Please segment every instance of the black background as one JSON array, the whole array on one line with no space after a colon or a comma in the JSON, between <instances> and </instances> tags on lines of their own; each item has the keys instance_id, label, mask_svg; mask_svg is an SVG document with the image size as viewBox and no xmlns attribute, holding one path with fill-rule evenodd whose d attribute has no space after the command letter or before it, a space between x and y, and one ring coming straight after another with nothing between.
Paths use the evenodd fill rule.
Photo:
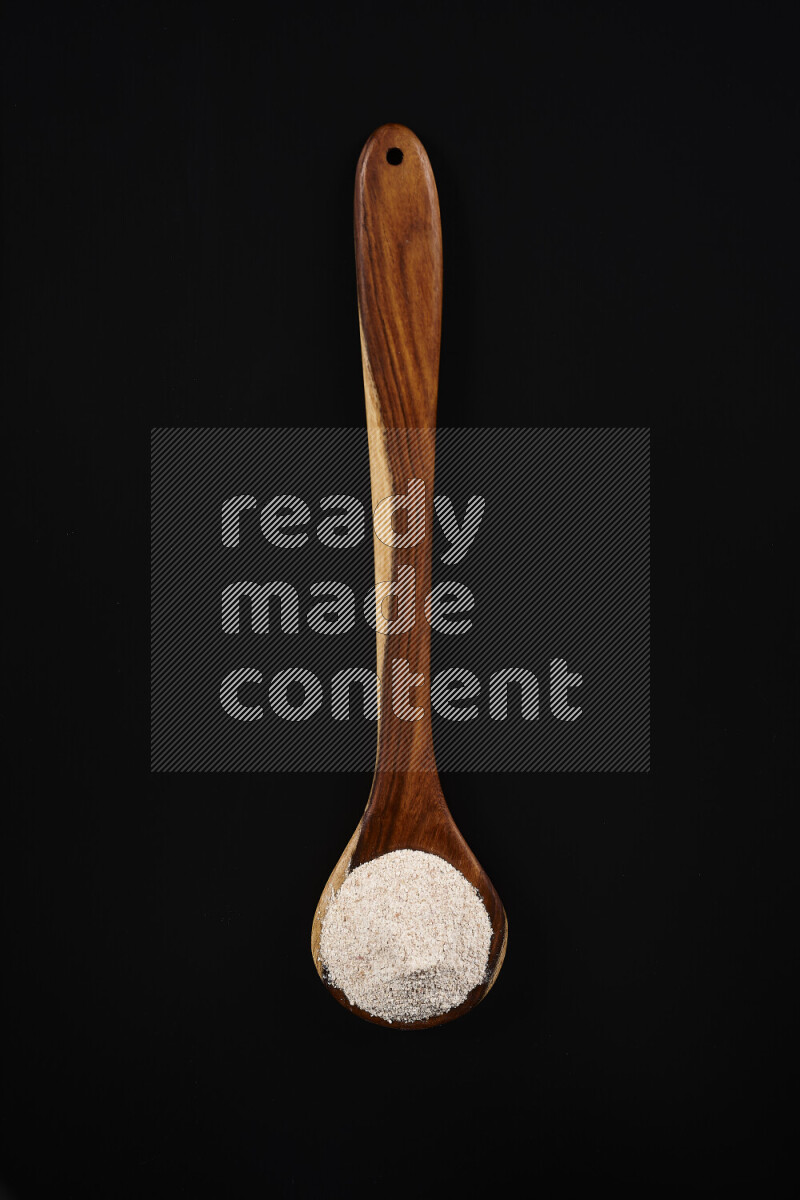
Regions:
<instances>
[{"instance_id":1,"label":"black background","mask_svg":"<svg viewBox=\"0 0 800 1200\"><path fill-rule=\"evenodd\" d=\"M571 1185L774 1183L789 1151L787 992L794 947L786 914L796 853L788 833L794 666L785 569L792 557L790 403L796 391L797 84L789 6L510 5L285 6L10 3L5 36L6 413L24 420L22 438L7 444L10 534L27 554L12 583L6 703L19 722L6 761L3 1181L10 1197L245 1196L510 1190L512 1175L551 1194ZM351 232L353 171L362 142L383 121L406 122L427 145L439 186L445 245L445 309L439 417L445 424L653 425L655 697L651 775L452 776L443 780L455 817L505 900L511 927L508 959L494 992L465 1020L415 1037L361 1024L332 1002L317 981L306 944L318 892L361 812L367 776L151 775L148 769L148 435L151 425L359 425L363 415Z\"/></svg>"}]
</instances>

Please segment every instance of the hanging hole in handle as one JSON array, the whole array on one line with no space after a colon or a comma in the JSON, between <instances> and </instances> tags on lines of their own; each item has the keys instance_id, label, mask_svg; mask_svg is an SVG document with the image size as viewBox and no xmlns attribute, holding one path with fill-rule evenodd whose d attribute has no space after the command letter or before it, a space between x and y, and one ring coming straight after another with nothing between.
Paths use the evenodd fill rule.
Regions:
<instances>
[{"instance_id":1,"label":"hanging hole in handle","mask_svg":"<svg viewBox=\"0 0 800 1200\"><path fill-rule=\"evenodd\" d=\"M386 154L386 160L391 165L399 165L402 163L404 155L402 150L396 146L388 150Z\"/></svg>"}]
</instances>

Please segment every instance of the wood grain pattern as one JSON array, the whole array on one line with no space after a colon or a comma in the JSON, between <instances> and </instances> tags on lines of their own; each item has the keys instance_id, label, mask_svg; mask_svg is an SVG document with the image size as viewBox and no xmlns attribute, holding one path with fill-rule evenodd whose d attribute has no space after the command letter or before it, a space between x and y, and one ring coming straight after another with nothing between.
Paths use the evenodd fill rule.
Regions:
<instances>
[{"instance_id":1,"label":"wood grain pattern","mask_svg":"<svg viewBox=\"0 0 800 1200\"><path fill-rule=\"evenodd\" d=\"M377 635L377 671L380 683L378 734L375 774L365 813L323 891L312 925L312 952L317 970L325 983L319 952L321 926L331 898L351 869L398 848L428 851L449 861L478 889L489 913L493 933L485 982L473 990L461 1006L435 1018L406 1025L394 1022L390 1028L425 1028L448 1021L471 1009L491 989L504 959L508 926L500 898L452 819L439 782L433 746L430 698L430 628L423 605L431 586L435 439L442 303L442 240L437 190L428 157L420 141L404 125L383 125L368 139L358 162L355 192L355 250L373 509L387 496L406 494L411 479L425 482L425 537L414 545L391 546L374 537L376 583L397 578L400 567L413 567L416 581L416 618L410 630ZM403 659L424 680L408 695L411 703L425 712L421 719L410 721L396 716L392 702L392 663ZM351 1005L341 991L326 984L341 1003L368 1021L389 1024Z\"/></svg>"}]
</instances>

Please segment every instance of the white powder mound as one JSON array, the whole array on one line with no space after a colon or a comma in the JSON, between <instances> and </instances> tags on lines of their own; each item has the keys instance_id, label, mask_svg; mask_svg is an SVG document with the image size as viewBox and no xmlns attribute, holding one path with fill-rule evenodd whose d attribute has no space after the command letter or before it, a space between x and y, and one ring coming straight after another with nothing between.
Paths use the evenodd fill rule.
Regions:
<instances>
[{"instance_id":1,"label":"white powder mound","mask_svg":"<svg viewBox=\"0 0 800 1200\"><path fill-rule=\"evenodd\" d=\"M479 893L457 869L435 854L402 849L374 859L351 872L332 899L321 927L320 956L330 982L342 990L352 1004L386 1021L409 1023L444 1013L461 1004L473 988L485 979L492 932L490 919Z\"/></svg>"}]
</instances>

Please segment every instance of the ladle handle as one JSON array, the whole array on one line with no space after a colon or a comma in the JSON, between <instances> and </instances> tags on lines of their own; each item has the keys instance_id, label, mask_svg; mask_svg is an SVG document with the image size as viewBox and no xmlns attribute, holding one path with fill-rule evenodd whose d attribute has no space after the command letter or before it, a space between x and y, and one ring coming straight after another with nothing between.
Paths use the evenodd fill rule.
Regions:
<instances>
[{"instance_id":1,"label":"ladle handle","mask_svg":"<svg viewBox=\"0 0 800 1200\"><path fill-rule=\"evenodd\" d=\"M382 504L383 524L376 520L375 553L377 648L380 695L377 770L406 771L434 769L430 713L430 630L424 603L430 591L436 413L441 330L442 286L442 244L438 194L425 148L408 128L395 124L381 126L367 141L358 162L355 192L355 251L370 460L373 511ZM391 516L391 496L408 498L404 528L400 515ZM408 628L410 567L414 573L414 622ZM383 584L395 582L395 600L388 605ZM397 673L423 678L407 688Z\"/></svg>"}]
</instances>

